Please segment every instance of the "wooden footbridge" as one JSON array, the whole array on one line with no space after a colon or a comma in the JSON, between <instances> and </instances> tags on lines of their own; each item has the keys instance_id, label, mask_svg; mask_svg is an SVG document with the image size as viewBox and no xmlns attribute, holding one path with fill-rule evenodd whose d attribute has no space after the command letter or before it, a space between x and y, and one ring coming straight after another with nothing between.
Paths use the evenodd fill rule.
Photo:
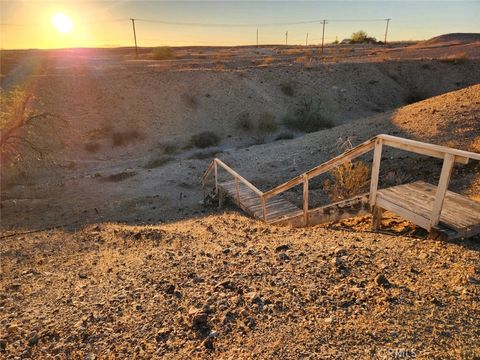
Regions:
<instances>
[{"instance_id":1,"label":"wooden footbridge","mask_svg":"<svg viewBox=\"0 0 480 360\"><path fill-rule=\"evenodd\" d=\"M383 211L387 210L396 214L427 230L432 238L451 239L473 236L480 233L480 203L461 195L447 190L453 167L455 163L467 164L470 159L480 160L480 154L388 135L379 135L342 154L266 192L260 190L216 157L210 165L202 178L203 185L212 173L215 184L215 192L218 196L220 207L225 196L234 200L239 207L254 217L272 224L286 224L299 227L335 221L360 215L373 214L373 228L378 230ZM369 193L346 200L313 209L309 209L309 180L327 172L370 151L374 151ZM425 182L419 181L378 190L378 184L383 147L390 147L436 158L444 159L439 181L436 186ZM282 197L282 193L298 185L303 185L303 209ZM226 181L220 181L219 171L225 171L233 179Z\"/></svg>"}]
</instances>

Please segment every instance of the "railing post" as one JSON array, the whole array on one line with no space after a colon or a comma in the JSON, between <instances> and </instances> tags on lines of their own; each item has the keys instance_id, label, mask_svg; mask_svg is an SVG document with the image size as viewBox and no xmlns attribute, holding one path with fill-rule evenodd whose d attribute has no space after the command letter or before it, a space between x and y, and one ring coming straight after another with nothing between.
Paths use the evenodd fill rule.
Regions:
<instances>
[{"instance_id":1,"label":"railing post","mask_svg":"<svg viewBox=\"0 0 480 360\"><path fill-rule=\"evenodd\" d=\"M237 203L240 207L240 196L239 185L239 181L238 177L235 177L236 193L237 201Z\"/></svg>"},{"instance_id":2,"label":"railing post","mask_svg":"<svg viewBox=\"0 0 480 360\"><path fill-rule=\"evenodd\" d=\"M375 205L379 178L380 167L382 151L382 139L377 138L375 142L375 146L374 151L372 166L371 180L370 185L369 202L372 209Z\"/></svg>"},{"instance_id":3,"label":"railing post","mask_svg":"<svg viewBox=\"0 0 480 360\"><path fill-rule=\"evenodd\" d=\"M431 216L430 221L430 229L438 224L440 220L443 205L445 196L447 190L455 160L455 156L447 152L444 157L441 173L435 197Z\"/></svg>"},{"instance_id":4,"label":"railing post","mask_svg":"<svg viewBox=\"0 0 480 360\"><path fill-rule=\"evenodd\" d=\"M303 174L303 209L304 225L307 226L308 224L308 217L309 197L309 189L308 178L307 174Z\"/></svg>"},{"instance_id":5,"label":"railing post","mask_svg":"<svg viewBox=\"0 0 480 360\"><path fill-rule=\"evenodd\" d=\"M215 194L218 195L218 176L217 163L216 159L213 160L214 164L214 172L215 188Z\"/></svg>"},{"instance_id":6,"label":"railing post","mask_svg":"<svg viewBox=\"0 0 480 360\"><path fill-rule=\"evenodd\" d=\"M264 195L262 195L261 198L262 211L263 219L266 223L267 221L267 215L266 204L266 200Z\"/></svg>"}]
</instances>

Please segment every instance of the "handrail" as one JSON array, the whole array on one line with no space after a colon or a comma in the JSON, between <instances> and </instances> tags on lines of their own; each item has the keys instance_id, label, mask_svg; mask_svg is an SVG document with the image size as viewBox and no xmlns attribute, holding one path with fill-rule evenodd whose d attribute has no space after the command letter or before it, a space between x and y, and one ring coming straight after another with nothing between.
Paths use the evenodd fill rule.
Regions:
<instances>
[{"instance_id":1,"label":"handrail","mask_svg":"<svg viewBox=\"0 0 480 360\"><path fill-rule=\"evenodd\" d=\"M309 179L320 175L329 171L335 167L347 161L350 161L374 149L375 143L375 138L372 138L363 143L340 155L325 162L318 166L313 168L302 174L264 193L264 197L267 199L283 192L293 187L303 183L305 176Z\"/></svg>"},{"instance_id":2,"label":"handrail","mask_svg":"<svg viewBox=\"0 0 480 360\"><path fill-rule=\"evenodd\" d=\"M242 183L248 187L259 196L263 196L263 192L261 191L231 168L219 159L218 158L214 158L214 159L210 164L206 171L202 177L201 182L203 183L206 178L211 172L216 164L220 166L231 175L236 179L240 180Z\"/></svg>"},{"instance_id":3,"label":"handrail","mask_svg":"<svg viewBox=\"0 0 480 360\"><path fill-rule=\"evenodd\" d=\"M451 148L439 145L431 144L385 134L381 134L376 137L382 139L383 145L405 150L442 159L444 158L445 154L450 154L456 156L456 162L467 163L469 158L470 159L480 160L480 154L472 152Z\"/></svg>"},{"instance_id":4,"label":"handrail","mask_svg":"<svg viewBox=\"0 0 480 360\"><path fill-rule=\"evenodd\" d=\"M215 158L209 165L207 169L203 175L200 182L201 183L203 184L205 180L210 173L213 169L215 162Z\"/></svg>"},{"instance_id":5,"label":"handrail","mask_svg":"<svg viewBox=\"0 0 480 360\"><path fill-rule=\"evenodd\" d=\"M214 162L215 162L219 165L226 171L231 174L234 178L237 178L248 187L258 195L262 197L264 193L257 188L247 180L240 175L235 171L219 159L215 157Z\"/></svg>"}]
</instances>

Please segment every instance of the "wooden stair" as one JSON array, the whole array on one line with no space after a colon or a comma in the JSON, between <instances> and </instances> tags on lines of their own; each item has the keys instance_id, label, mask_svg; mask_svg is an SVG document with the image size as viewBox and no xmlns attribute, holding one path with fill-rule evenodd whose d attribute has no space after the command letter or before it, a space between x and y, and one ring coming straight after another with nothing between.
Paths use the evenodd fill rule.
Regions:
<instances>
[{"instance_id":1,"label":"wooden stair","mask_svg":"<svg viewBox=\"0 0 480 360\"><path fill-rule=\"evenodd\" d=\"M202 178L203 185L208 176L213 173L215 182L215 193L219 195L219 205L224 197L229 197L242 209L256 218L272 224L284 224L294 226L306 226L335 221L369 213L373 214L373 228L377 229L381 224L382 211L387 210L403 217L428 231L431 238L452 239L473 236L480 233L480 203L447 190L454 164L467 164L471 159L480 161L480 154L450 148L382 134L363 143L342 154L323 163L266 192L261 191L231 168L217 158L212 161ZM374 150L369 193L322 207L309 209L309 180ZM383 147L389 147L444 160L438 185L436 186L420 181L378 190L379 173ZM281 194L296 186L303 186L303 207L301 208L284 198ZM219 179L219 170L227 173L234 179L225 181Z\"/></svg>"},{"instance_id":2,"label":"wooden stair","mask_svg":"<svg viewBox=\"0 0 480 360\"><path fill-rule=\"evenodd\" d=\"M219 182L218 185L221 196L227 196L233 200L237 205L252 216L258 219L263 219L263 214L261 198L253 191L248 187L242 183L238 183L239 190L237 195L236 180L231 180L233 181ZM303 211L292 203L281 196L276 196L278 197L268 199L266 202L266 211L267 215L266 222L273 223L286 219L298 216L303 214Z\"/></svg>"}]
</instances>

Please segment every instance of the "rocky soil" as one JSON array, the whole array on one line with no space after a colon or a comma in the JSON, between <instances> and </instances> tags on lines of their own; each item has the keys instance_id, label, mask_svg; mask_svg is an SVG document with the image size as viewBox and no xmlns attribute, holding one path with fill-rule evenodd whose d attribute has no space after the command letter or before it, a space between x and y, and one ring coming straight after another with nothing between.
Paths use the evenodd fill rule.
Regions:
<instances>
[{"instance_id":1,"label":"rocky soil","mask_svg":"<svg viewBox=\"0 0 480 360\"><path fill-rule=\"evenodd\" d=\"M114 359L118 358L291 359L305 358L320 359L476 358L480 357L480 284L479 239L448 243L408 237L354 231L346 227L294 229L268 226L233 213L225 213L152 227L128 226L117 224L90 225L78 231L59 229L2 238L0 242L1 266L0 289L0 358Z\"/></svg>"}]
</instances>

